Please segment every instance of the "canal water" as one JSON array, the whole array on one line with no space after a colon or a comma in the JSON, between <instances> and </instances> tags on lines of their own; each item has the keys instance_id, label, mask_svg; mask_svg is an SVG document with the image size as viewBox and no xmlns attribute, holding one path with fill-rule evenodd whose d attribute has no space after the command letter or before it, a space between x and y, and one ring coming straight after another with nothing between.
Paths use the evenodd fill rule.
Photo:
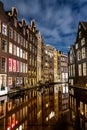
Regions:
<instances>
[{"instance_id":1,"label":"canal water","mask_svg":"<svg viewBox=\"0 0 87 130\"><path fill-rule=\"evenodd\" d=\"M52 130L59 118L62 112L68 111L68 93L64 95L58 94L59 92L59 86L57 85L54 86L50 86L49 88L40 90L33 90L33 89L25 91L22 93L17 93L6 96L4 96L0 97L0 130ZM62 97L62 101L61 99Z\"/></svg>"}]
</instances>

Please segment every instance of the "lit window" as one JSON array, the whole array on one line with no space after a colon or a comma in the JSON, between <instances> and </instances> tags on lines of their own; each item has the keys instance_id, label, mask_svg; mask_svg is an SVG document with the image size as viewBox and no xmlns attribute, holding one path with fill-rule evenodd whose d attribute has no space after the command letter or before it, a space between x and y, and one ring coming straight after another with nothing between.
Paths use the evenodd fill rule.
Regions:
<instances>
[{"instance_id":1,"label":"lit window","mask_svg":"<svg viewBox=\"0 0 87 130\"><path fill-rule=\"evenodd\" d=\"M26 74L28 72L28 68L26 63Z\"/></svg>"},{"instance_id":2,"label":"lit window","mask_svg":"<svg viewBox=\"0 0 87 130\"><path fill-rule=\"evenodd\" d=\"M27 61L27 51L25 54L25 58Z\"/></svg>"},{"instance_id":3,"label":"lit window","mask_svg":"<svg viewBox=\"0 0 87 130\"><path fill-rule=\"evenodd\" d=\"M19 58L19 47L17 47L17 55Z\"/></svg>"},{"instance_id":4,"label":"lit window","mask_svg":"<svg viewBox=\"0 0 87 130\"><path fill-rule=\"evenodd\" d=\"M16 60L13 60L13 72L16 72Z\"/></svg>"},{"instance_id":5,"label":"lit window","mask_svg":"<svg viewBox=\"0 0 87 130\"><path fill-rule=\"evenodd\" d=\"M7 35L7 27L3 22L2 27L2 34Z\"/></svg>"},{"instance_id":6,"label":"lit window","mask_svg":"<svg viewBox=\"0 0 87 130\"><path fill-rule=\"evenodd\" d=\"M75 48L78 49L78 43L76 43Z\"/></svg>"},{"instance_id":7,"label":"lit window","mask_svg":"<svg viewBox=\"0 0 87 130\"><path fill-rule=\"evenodd\" d=\"M79 49L77 52L77 59L78 61L81 60L81 53Z\"/></svg>"},{"instance_id":8,"label":"lit window","mask_svg":"<svg viewBox=\"0 0 87 130\"><path fill-rule=\"evenodd\" d=\"M28 42L26 40L26 50L28 47Z\"/></svg>"},{"instance_id":9,"label":"lit window","mask_svg":"<svg viewBox=\"0 0 87 130\"><path fill-rule=\"evenodd\" d=\"M6 52L7 52L7 41L3 39L2 42L2 50Z\"/></svg>"},{"instance_id":10,"label":"lit window","mask_svg":"<svg viewBox=\"0 0 87 130\"><path fill-rule=\"evenodd\" d=\"M16 68L18 73L19 71L19 61L17 61L17 67Z\"/></svg>"},{"instance_id":11,"label":"lit window","mask_svg":"<svg viewBox=\"0 0 87 130\"><path fill-rule=\"evenodd\" d=\"M75 64L73 64L73 76L75 76Z\"/></svg>"},{"instance_id":12,"label":"lit window","mask_svg":"<svg viewBox=\"0 0 87 130\"><path fill-rule=\"evenodd\" d=\"M84 107L83 102L80 101L80 112L83 116L84 112Z\"/></svg>"},{"instance_id":13,"label":"lit window","mask_svg":"<svg viewBox=\"0 0 87 130\"><path fill-rule=\"evenodd\" d=\"M9 71L12 72L12 60L13 59L9 58Z\"/></svg>"},{"instance_id":14,"label":"lit window","mask_svg":"<svg viewBox=\"0 0 87 130\"><path fill-rule=\"evenodd\" d=\"M23 59L25 59L25 51L23 49Z\"/></svg>"},{"instance_id":15,"label":"lit window","mask_svg":"<svg viewBox=\"0 0 87 130\"><path fill-rule=\"evenodd\" d=\"M82 48L82 59L86 58L86 52L85 48L86 47Z\"/></svg>"},{"instance_id":16,"label":"lit window","mask_svg":"<svg viewBox=\"0 0 87 130\"><path fill-rule=\"evenodd\" d=\"M13 54L12 53L12 44L13 43L9 42L9 53Z\"/></svg>"},{"instance_id":17,"label":"lit window","mask_svg":"<svg viewBox=\"0 0 87 130\"><path fill-rule=\"evenodd\" d=\"M16 52L17 54L16 45L13 45L13 54L16 55L17 55Z\"/></svg>"},{"instance_id":18,"label":"lit window","mask_svg":"<svg viewBox=\"0 0 87 130\"><path fill-rule=\"evenodd\" d=\"M20 49L20 56L22 59L22 49Z\"/></svg>"},{"instance_id":19,"label":"lit window","mask_svg":"<svg viewBox=\"0 0 87 130\"><path fill-rule=\"evenodd\" d=\"M81 42L81 46L83 46L85 43L85 38L82 38Z\"/></svg>"},{"instance_id":20,"label":"lit window","mask_svg":"<svg viewBox=\"0 0 87 130\"><path fill-rule=\"evenodd\" d=\"M80 63L78 66L78 75L81 76L82 76L82 67Z\"/></svg>"},{"instance_id":21,"label":"lit window","mask_svg":"<svg viewBox=\"0 0 87 130\"><path fill-rule=\"evenodd\" d=\"M86 70L87 72L86 67L86 63L83 63L83 75L86 76L87 74L87 73Z\"/></svg>"},{"instance_id":22,"label":"lit window","mask_svg":"<svg viewBox=\"0 0 87 130\"><path fill-rule=\"evenodd\" d=\"M12 77L8 77L8 85L12 85Z\"/></svg>"}]
</instances>

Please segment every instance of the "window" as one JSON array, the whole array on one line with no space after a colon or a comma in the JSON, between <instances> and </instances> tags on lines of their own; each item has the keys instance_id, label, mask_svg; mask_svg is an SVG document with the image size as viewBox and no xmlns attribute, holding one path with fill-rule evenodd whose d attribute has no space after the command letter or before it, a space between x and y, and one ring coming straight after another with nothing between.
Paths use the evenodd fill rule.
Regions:
<instances>
[{"instance_id":1,"label":"window","mask_svg":"<svg viewBox=\"0 0 87 130\"><path fill-rule=\"evenodd\" d=\"M86 70L87 72L86 67L86 63L83 63L83 76L86 76L87 74L87 73Z\"/></svg>"},{"instance_id":2,"label":"window","mask_svg":"<svg viewBox=\"0 0 87 130\"><path fill-rule=\"evenodd\" d=\"M73 76L75 76L75 64L73 64Z\"/></svg>"},{"instance_id":3,"label":"window","mask_svg":"<svg viewBox=\"0 0 87 130\"><path fill-rule=\"evenodd\" d=\"M12 53L12 44L13 43L9 42L9 53L13 54Z\"/></svg>"},{"instance_id":4,"label":"window","mask_svg":"<svg viewBox=\"0 0 87 130\"><path fill-rule=\"evenodd\" d=\"M81 42L81 46L83 46L85 43L85 38L82 38Z\"/></svg>"},{"instance_id":5,"label":"window","mask_svg":"<svg viewBox=\"0 0 87 130\"><path fill-rule=\"evenodd\" d=\"M23 49L23 59L25 59L25 51Z\"/></svg>"},{"instance_id":6,"label":"window","mask_svg":"<svg viewBox=\"0 0 87 130\"><path fill-rule=\"evenodd\" d=\"M4 72L6 72L6 58L2 57L1 60L1 70Z\"/></svg>"},{"instance_id":7,"label":"window","mask_svg":"<svg viewBox=\"0 0 87 130\"><path fill-rule=\"evenodd\" d=\"M84 105L82 104L84 103L80 101L80 112L83 116L84 111L84 107L83 108Z\"/></svg>"},{"instance_id":8,"label":"window","mask_svg":"<svg viewBox=\"0 0 87 130\"><path fill-rule=\"evenodd\" d=\"M18 43L20 43L20 34L18 34Z\"/></svg>"},{"instance_id":9,"label":"window","mask_svg":"<svg viewBox=\"0 0 87 130\"><path fill-rule=\"evenodd\" d=\"M10 57L8 63L9 61L9 71L12 72L12 59Z\"/></svg>"},{"instance_id":10,"label":"window","mask_svg":"<svg viewBox=\"0 0 87 130\"><path fill-rule=\"evenodd\" d=\"M73 69L72 71L73 67L71 64L71 70L70 68L71 74L72 77Z\"/></svg>"},{"instance_id":11,"label":"window","mask_svg":"<svg viewBox=\"0 0 87 130\"><path fill-rule=\"evenodd\" d=\"M12 64L13 68L13 72L16 72L16 60L13 60L13 66Z\"/></svg>"},{"instance_id":12,"label":"window","mask_svg":"<svg viewBox=\"0 0 87 130\"><path fill-rule=\"evenodd\" d=\"M23 68L22 63L22 62L20 62L20 72L22 72L22 66Z\"/></svg>"},{"instance_id":13,"label":"window","mask_svg":"<svg viewBox=\"0 0 87 130\"><path fill-rule=\"evenodd\" d=\"M19 71L19 61L17 61L17 69L16 67L18 73Z\"/></svg>"},{"instance_id":14,"label":"window","mask_svg":"<svg viewBox=\"0 0 87 130\"><path fill-rule=\"evenodd\" d=\"M12 85L12 77L8 77L8 85Z\"/></svg>"},{"instance_id":15,"label":"window","mask_svg":"<svg viewBox=\"0 0 87 130\"><path fill-rule=\"evenodd\" d=\"M17 38L16 35L16 31L14 31L14 40L15 42Z\"/></svg>"},{"instance_id":16,"label":"window","mask_svg":"<svg viewBox=\"0 0 87 130\"><path fill-rule=\"evenodd\" d=\"M81 53L79 49L77 52L77 59L78 61L81 60Z\"/></svg>"},{"instance_id":17,"label":"window","mask_svg":"<svg viewBox=\"0 0 87 130\"><path fill-rule=\"evenodd\" d=\"M7 35L7 27L3 22L2 27L2 34Z\"/></svg>"},{"instance_id":18,"label":"window","mask_svg":"<svg viewBox=\"0 0 87 130\"><path fill-rule=\"evenodd\" d=\"M23 63L23 73L27 72L25 70L25 63Z\"/></svg>"},{"instance_id":19,"label":"window","mask_svg":"<svg viewBox=\"0 0 87 130\"><path fill-rule=\"evenodd\" d=\"M76 43L75 48L78 49L78 43Z\"/></svg>"},{"instance_id":20,"label":"window","mask_svg":"<svg viewBox=\"0 0 87 130\"><path fill-rule=\"evenodd\" d=\"M23 45L23 40L24 40L22 36L20 38L20 44Z\"/></svg>"},{"instance_id":21,"label":"window","mask_svg":"<svg viewBox=\"0 0 87 130\"><path fill-rule=\"evenodd\" d=\"M19 58L19 47L17 47L17 55Z\"/></svg>"},{"instance_id":22,"label":"window","mask_svg":"<svg viewBox=\"0 0 87 130\"><path fill-rule=\"evenodd\" d=\"M28 47L28 41L26 41L26 50Z\"/></svg>"},{"instance_id":23,"label":"window","mask_svg":"<svg viewBox=\"0 0 87 130\"><path fill-rule=\"evenodd\" d=\"M80 63L78 66L78 75L81 76L82 76L82 68Z\"/></svg>"},{"instance_id":24,"label":"window","mask_svg":"<svg viewBox=\"0 0 87 130\"><path fill-rule=\"evenodd\" d=\"M26 63L26 74L28 72L28 68Z\"/></svg>"},{"instance_id":25,"label":"window","mask_svg":"<svg viewBox=\"0 0 87 130\"><path fill-rule=\"evenodd\" d=\"M22 59L22 49L20 49L20 56Z\"/></svg>"},{"instance_id":26,"label":"window","mask_svg":"<svg viewBox=\"0 0 87 130\"><path fill-rule=\"evenodd\" d=\"M16 52L17 54L16 45L13 45L13 54L16 55L17 55Z\"/></svg>"},{"instance_id":27,"label":"window","mask_svg":"<svg viewBox=\"0 0 87 130\"><path fill-rule=\"evenodd\" d=\"M70 73L70 67L69 65L68 74L69 72L69 78L71 76Z\"/></svg>"},{"instance_id":28,"label":"window","mask_svg":"<svg viewBox=\"0 0 87 130\"><path fill-rule=\"evenodd\" d=\"M11 38L12 40L13 36L13 30L10 26L9 31L9 38Z\"/></svg>"},{"instance_id":29,"label":"window","mask_svg":"<svg viewBox=\"0 0 87 130\"><path fill-rule=\"evenodd\" d=\"M3 39L2 40L2 50L6 52L7 52L7 41Z\"/></svg>"},{"instance_id":30,"label":"window","mask_svg":"<svg viewBox=\"0 0 87 130\"><path fill-rule=\"evenodd\" d=\"M86 47L82 48L82 59L86 58L86 52L85 48Z\"/></svg>"},{"instance_id":31,"label":"window","mask_svg":"<svg viewBox=\"0 0 87 130\"><path fill-rule=\"evenodd\" d=\"M27 52L25 52L25 58L27 61Z\"/></svg>"}]
</instances>

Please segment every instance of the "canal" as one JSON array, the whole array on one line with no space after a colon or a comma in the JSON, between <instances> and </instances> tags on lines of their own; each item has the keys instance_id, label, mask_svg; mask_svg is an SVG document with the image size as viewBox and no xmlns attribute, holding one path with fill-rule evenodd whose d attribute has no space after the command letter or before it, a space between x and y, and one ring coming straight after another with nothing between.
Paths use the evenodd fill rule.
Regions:
<instances>
[{"instance_id":1,"label":"canal","mask_svg":"<svg viewBox=\"0 0 87 130\"><path fill-rule=\"evenodd\" d=\"M25 91L21 93L19 93L11 94L0 97L0 130L52 130L54 127L59 118L63 113L68 112L69 108L68 99L68 93L64 94L59 93L59 86L57 85L53 85L55 86L50 86L49 88L45 88L40 90L32 89ZM71 127L70 130L72 130Z\"/></svg>"}]
</instances>

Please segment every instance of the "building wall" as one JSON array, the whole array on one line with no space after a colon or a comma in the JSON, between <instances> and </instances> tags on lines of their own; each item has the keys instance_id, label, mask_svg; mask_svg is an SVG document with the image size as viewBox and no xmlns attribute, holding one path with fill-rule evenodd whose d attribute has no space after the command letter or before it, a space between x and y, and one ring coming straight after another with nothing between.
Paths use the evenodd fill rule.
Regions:
<instances>
[{"instance_id":1,"label":"building wall","mask_svg":"<svg viewBox=\"0 0 87 130\"><path fill-rule=\"evenodd\" d=\"M52 45L44 44L44 56L43 69L44 80L45 82L48 81L53 82L54 80L54 47L50 46Z\"/></svg>"},{"instance_id":2,"label":"building wall","mask_svg":"<svg viewBox=\"0 0 87 130\"><path fill-rule=\"evenodd\" d=\"M57 58L57 51L58 50L54 49L54 82L58 82L58 66L56 65L58 65L57 61L58 63Z\"/></svg>"},{"instance_id":3,"label":"building wall","mask_svg":"<svg viewBox=\"0 0 87 130\"><path fill-rule=\"evenodd\" d=\"M42 58L41 60L42 56L42 37L40 31L37 31L37 35L36 33L38 41L37 50L37 82L41 80L41 64Z\"/></svg>"},{"instance_id":4,"label":"building wall","mask_svg":"<svg viewBox=\"0 0 87 130\"><path fill-rule=\"evenodd\" d=\"M35 21L31 21L31 23L30 25L26 25L26 21L23 19L19 23L18 18L18 12L16 8L14 7L9 11L5 12L3 6L3 5L0 1L0 12L1 10L0 17L0 88L7 87L9 88L14 87L20 87L24 86L33 85L36 83L36 75L37 69L36 71L37 66L36 62L37 52L37 45L36 30Z\"/></svg>"}]
</instances>

